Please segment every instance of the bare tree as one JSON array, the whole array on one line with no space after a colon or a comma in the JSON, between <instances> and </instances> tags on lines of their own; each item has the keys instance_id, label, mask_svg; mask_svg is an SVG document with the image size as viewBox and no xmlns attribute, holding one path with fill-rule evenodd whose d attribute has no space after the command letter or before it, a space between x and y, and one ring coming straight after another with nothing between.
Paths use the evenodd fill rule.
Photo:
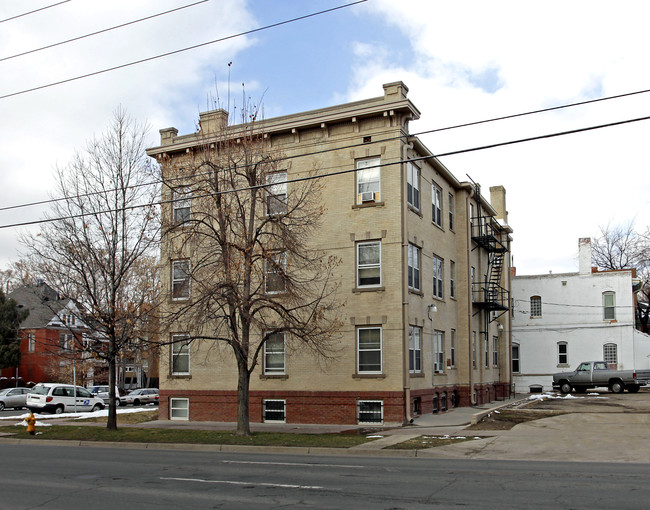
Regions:
<instances>
[{"instance_id":1,"label":"bare tree","mask_svg":"<svg viewBox=\"0 0 650 510\"><path fill-rule=\"evenodd\" d=\"M638 233L635 228L634 221L625 225L600 227L601 235L597 237L592 245L592 259L599 269L609 270L626 269L636 269L637 276L641 281L637 299L636 320L637 328L646 333L650 332L649 322L650 310L650 228L643 234Z\"/></svg>"},{"instance_id":2,"label":"bare tree","mask_svg":"<svg viewBox=\"0 0 650 510\"><path fill-rule=\"evenodd\" d=\"M129 348L146 327L143 307L151 307L157 286L155 257L160 228L157 200L159 193L159 172L145 155L147 130L120 108L114 114L111 124L102 136L91 140L83 151L77 153L69 165L56 171L55 200L38 233L21 235L22 244L26 249L25 262L31 273L43 278L60 293L73 299L79 311L78 319L87 330L85 346L97 357L106 361L109 368L110 401L107 429L117 429L115 402L116 362L122 351ZM152 264L147 279L143 278L142 264Z\"/></svg>"},{"instance_id":3,"label":"bare tree","mask_svg":"<svg viewBox=\"0 0 650 510\"><path fill-rule=\"evenodd\" d=\"M189 155L177 167L173 162L164 168L165 180L164 197L173 202L163 216L163 256L171 260L172 297L167 324L184 325L188 336L172 336L172 343L183 343L171 347L171 353L180 352L192 342L213 342L231 347L238 373L237 393L238 397L237 434L250 435L249 414L249 387L251 375L258 365L265 344L283 333L288 346L307 346L318 356L332 356L334 335L342 323L333 316L339 306L334 297L337 286L331 274L340 261L310 246L311 233L318 228L322 213L320 196L321 186L317 180L287 183L287 172L278 153L274 153L256 122L257 110L243 107L242 125L227 127L225 121L213 136L203 138ZM172 358L172 373L180 359Z\"/></svg>"}]
</instances>

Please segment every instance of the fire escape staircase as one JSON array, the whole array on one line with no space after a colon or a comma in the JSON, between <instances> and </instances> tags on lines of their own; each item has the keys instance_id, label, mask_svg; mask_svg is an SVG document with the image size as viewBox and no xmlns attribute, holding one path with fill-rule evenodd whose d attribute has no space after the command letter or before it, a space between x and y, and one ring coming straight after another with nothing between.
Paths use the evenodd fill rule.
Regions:
<instances>
[{"instance_id":1,"label":"fire escape staircase","mask_svg":"<svg viewBox=\"0 0 650 510\"><path fill-rule=\"evenodd\" d=\"M496 220L489 216L480 216L473 221L472 230L472 239L478 247L485 249L489 255L487 276L486 280L472 283L473 304L480 309L497 313L491 314L490 323L509 309L509 298L508 291L501 286L505 257L508 252L507 245L504 241L500 226Z\"/></svg>"}]
</instances>

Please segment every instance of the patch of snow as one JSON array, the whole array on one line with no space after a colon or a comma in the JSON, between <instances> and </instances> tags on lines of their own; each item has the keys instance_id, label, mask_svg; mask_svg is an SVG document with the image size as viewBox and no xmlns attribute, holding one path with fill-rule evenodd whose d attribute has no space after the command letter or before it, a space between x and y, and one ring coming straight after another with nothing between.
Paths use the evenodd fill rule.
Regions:
<instances>
[{"instance_id":1,"label":"patch of snow","mask_svg":"<svg viewBox=\"0 0 650 510\"><path fill-rule=\"evenodd\" d=\"M52 424L43 422L36 421L35 424L36 427L42 426L46 427L48 426L52 426ZM27 422L23 420L24 421L14 424L14 426L22 426L27 427Z\"/></svg>"},{"instance_id":2,"label":"patch of snow","mask_svg":"<svg viewBox=\"0 0 650 510\"><path fill-rule=\"evenodd\" d=\"M56 419L71 419L69 418L81 419L93 417L101 417L108 416L108 409L106 408L100 411L92 412L64 413L60 414L34 413L34 416L38 419L45 419L49 420ZM127 408L121 409L117 409L117 414L126 414L151 411L151 408ZM27 417L31 413L27 412L23 414L14 416L0 417L0 420L21 420Z\"/></svg>"},{"instance_id":3,"label":"patch of snow","mask_svg":"<svg viewBox=\"0 0 650 510\"><path fill-rule=\"evenodd\" d=\"M379 435L368 435L370 436L366 436L366 438L382 438L385 436Z\"/></svg>"}]
</instances>

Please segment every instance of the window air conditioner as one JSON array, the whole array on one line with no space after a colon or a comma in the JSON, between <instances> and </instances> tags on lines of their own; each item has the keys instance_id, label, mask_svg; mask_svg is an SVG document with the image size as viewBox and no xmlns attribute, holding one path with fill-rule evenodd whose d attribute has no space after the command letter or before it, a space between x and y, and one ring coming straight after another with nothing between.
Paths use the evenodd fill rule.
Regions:
<instances>
[{"instance_id":1,"label":"window air conditioner","mask_svg":"<svg viewBox=\"0 0 650 510\"><path fill-rule=\"evenodd\" d=\"M359 200L361 203L374 202L375 200L375 193L373 192L364 192L359 195Z\"/></svg>"}]
</instances>

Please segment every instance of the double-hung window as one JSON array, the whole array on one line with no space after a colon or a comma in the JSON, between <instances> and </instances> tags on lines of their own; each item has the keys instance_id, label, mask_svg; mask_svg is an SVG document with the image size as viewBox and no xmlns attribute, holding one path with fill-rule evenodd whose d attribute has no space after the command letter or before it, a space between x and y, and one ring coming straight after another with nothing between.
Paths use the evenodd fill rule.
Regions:
<instances>
[{"instance_id":1,"label":"double-hung window","mask_svg":"<svg viewBox=\"0 0 650 510\"><path fill-rule=\"evenodd\" d=\"M477 368L477 340L476 333L474 330L472 333L472 364L473 368Z\"/></svg>"},{"instance_id":2,"label":"double-hung window","mask_svg":"<svg viewBox=\"0 0 650 510\"><path fill-rule=\"evenodd\" d=\"M450 230L454 230L454 195L451 193L449 193L449 199L448 197L449 202L448 206L449 220L449 228Z\"/></svg>"},{"instance_id":3,"label":"double-hung window","mask_svg":"<svg viewBox=\"0 0 650 510\"><path fill-rule=\"evenodd\" d=\"M286 400L270 399L263 401L264 422L271 422L282 423L286 422Z\"/></svg>"},{"instance_id":4,"label":"double-hung window","mask_svg":"<svg viewBox=\"0 0 650 510\"><path fill-rule=\"evenodd\" d=\"M450 362L452 367L455 367L456 363L455 362L455 345L456 331L455 329L451 329L450 334Z\"/></svg>"},{"instance_id":5,"label":"double-hung window","mask_svg":"<svg viewBox=\"0 0 650 510\"><path fill-rule=\"evenodd\" d=\"M358 401L358 422L368 424L381 424L383 421L383 401Z\"/></svg>"},{"instance_id":6,"label":"double-hung window","mask_svg":"<svg viewBox=\"0 0 650 510\"><path fill-rule=\"evenodd\" d=\"M496 367L498 366L498 336L494 336L493 339L493 366Z\"/></svg>"},{"instance_id":7,"label":"double-hung window","mask_svg":"<svg viewBox=\"0 0 650 510\"><path fill-rule=\"evenodd\" d=\"M357 244L357 287L375 287L381 285L381 241L374 241L372 242L362 242Z\"/></svg>"},{"instance_id":8,"label":"double-hung window","mask_svg":"<svg viewBox=\"0 0 650 510\"><path fill-rule=\"evenodd\" d=\"M191 212L191 189L188 187L182 187L174 190L172 194L173 206L173 221L175 225L181 225L188 222L190 220Z\"/></svg>"},{"instance_id":9,"label":"double-hung window","mask_svg":"<svg viewBox=\"0 0 650 510\"><path fill-rule=\"evenodd\" d=\"M439 258L434 255L432 260L433 262L433 296L442 299L443 297L443 259Z\"/></svg>"},{"instance_id":10,"label":"double-hung window","mask_svg":"<svg viewBox=\"0 0 650 510\"><path fill-rule=\"evenodd\" d=\"M268 294L272 294L285 292L286 288L286 254L283 252L273 252L265 261L265 292Z\"/></svg>"},{"instance_id":11,"label":"double-hung window","mask_svg":"<svg viewBox=\"0 0 650 510\"><path fill-rule=\"evenodd\" d=\"M68 333L61 333L59 336L59 346L61 351L66 352L70 352L72 349L73 335Z\"/></svg>"},{"instance_id":12,"label":"double-hung window","mask_svg":"<svg viewBox=\"0 0 650 510\"><path fill-rule=\"evenodd\" d=\"M455 263L454 261L450 261L450 265L449 269L450 275L450 290L449 288L450 297L453 298L455 297Z\"/></svg>"},{"instance_id":13,"label":"double-hung window","mask_svg":"<svg viewBox=\"0 0 650 510\"><path fill-rule=\"evenodd\" d=\"M357 357L358 359L357 372L361 374L364 373L379 374L382 370L382 331L381 327L365 327L357 329L357 342L358 350Z\"/></svg>"},{"instance_id":14,"label":"double-hung window","mask_svg":"<svg viewBox=\"0 0 650 510\"><path fill-rule=\"evenodd\" d=\"M407 172L407 203L415 210L419 211L420 207L420 170L417 166L408 161L406 170Z\"/></svg>"},{"instance_id":15,"label":"double-hung window","mask_svg":"<svg viewBox=\"0 0 650 510\"><path fill-rule=\"evenodd\" d=\"M170 398L170 420L189 420L189 399L185 398Z\"/></svg>"},{"instance_id":16,"label":"double-hung window","mask_svg":"<svg viewBox=\"0 0 650 510\"><path fill-rule=\"evenodd\" d=\"M190 341L188 335L172 335L171 354L171 371L172 375L186 375L190 374Z\"/></svg>"},{"instance_id":17,"label":"double-hung window","mask_svg":"<svg viewBox=\"0 0 650 510\"><path fill-rule=\"evenodd\" d=\"M519 373L520 371L520 348L519 344L512 343L512 372L515 373Z\"/></svg>"},{"instance_id":18,"label":"double-hung window","mask_svg":"<svg viewBox=\"0 0 650 510\"><path fill-rule=\"evenodd\" d=\"M444 373L444 333L441 331L433 331L433 343L434 365L434 373Z\"/></svg>"},{"instance_id":19,"label":"double-hung window","mask_svg":"<svg viewBox=\"0 0 650 510\"><path fill-rule=\"evenodd\" d=\"M189 260L177 260L172 262L172 300L182 300L189 299L190 295L190 264Z\"/></svg>"},{"instance_id":20,"label":"double-hung window","mask_svg":"<svg viewBox=\"0 0 650 510\"><path fill-rule=\"evenodd\" d=\"M35 338L35 332L29 332L28 337L28 352L32 353L35 352L36 341Z\"/></svg>"},{"instance_id":21,"label":"double-hung window","mask_svg":"<svg viewBox=\"0 0 650 510\"><path fill-rule=\"evenodd\" d=\"M408 246L408 288L413 290L420 291L420 248L414 245L410 244Z\"/></svg>"},{"instance_id":22,"label":"double-hung window","mask_svg":"<svg viewBox=\"0 0 650 510\"><path fill-rule=\"evenodd\" d=\"M422 357L421 344L421 338L422 328L415 326L409 326L409 373L421 373L421 361Z\"/></svg>"},{"instance_id":23,"label":"double-hung window","mask_svg":"<svg viewBox=\"0 0 650 510\"><path fill-rule=\"evenodd\" d=\"M285 374L285 332L277 332L268 336L264 346L264 373L267 375L280 375Z\"/></svg>"},{"instance_id":24,"label":"double-hung window","mask_svg":"<svg viewBox=\"0 0 650 510\"><path fill-rule=\"evenodd\" d=\"M610 291L602 293L603 303L603 320L616 320L615 299L615 293Z\"/></svg>"},{"instance_id":25,"label":"double-hung window","mask_svg":"<svg viewBox=\"0 0 650 510\"><path fill-rule=\"evenodd\" d=\"M442 227L442 193L441 189L436 184L432 184L432 222L441 227Z\"/></svg>"},{"instance_id":26,"label":"double-hung window","mask_svg":"<svg viewBox=\"0 0 650 510\"><path fill-rule=\"evenodd\" d=\"M380 158L363 159L356 162L356 180L357 204L380 202Z\"/></svg>"},{"instance_id":27,"label":"double-hung window","mask_svg":"<svg viewBox=\"0 0 650 510\"><path fill-rule=\"evenodd\" d=\"M277 172L266 175L266 182L267 186L266 191L266 212L267 216L271 216L283 214L287 212L287 172Z\"/></svg>"},{"instance_id":28,"label":"double-hung window","mask_svg":"<svg viewBox=\"0 0 650 510\"><path fill-rule=\"evenodd\" d=\"M489 356L489 339L487 334L485 334L485 343L484 360L484 364L485 368L489 368L490 357Z\"/></svg>"},{"instance_id":29,"label":"double-hung window","mask_svg":"<svg viewBox=\"0 0 650 510\"><path fill-rule=\"evenodd\" d=\"M558 365L568 365L568 346L567 342L558 342L557 347Z\"/></svg>"}]
</instances>

